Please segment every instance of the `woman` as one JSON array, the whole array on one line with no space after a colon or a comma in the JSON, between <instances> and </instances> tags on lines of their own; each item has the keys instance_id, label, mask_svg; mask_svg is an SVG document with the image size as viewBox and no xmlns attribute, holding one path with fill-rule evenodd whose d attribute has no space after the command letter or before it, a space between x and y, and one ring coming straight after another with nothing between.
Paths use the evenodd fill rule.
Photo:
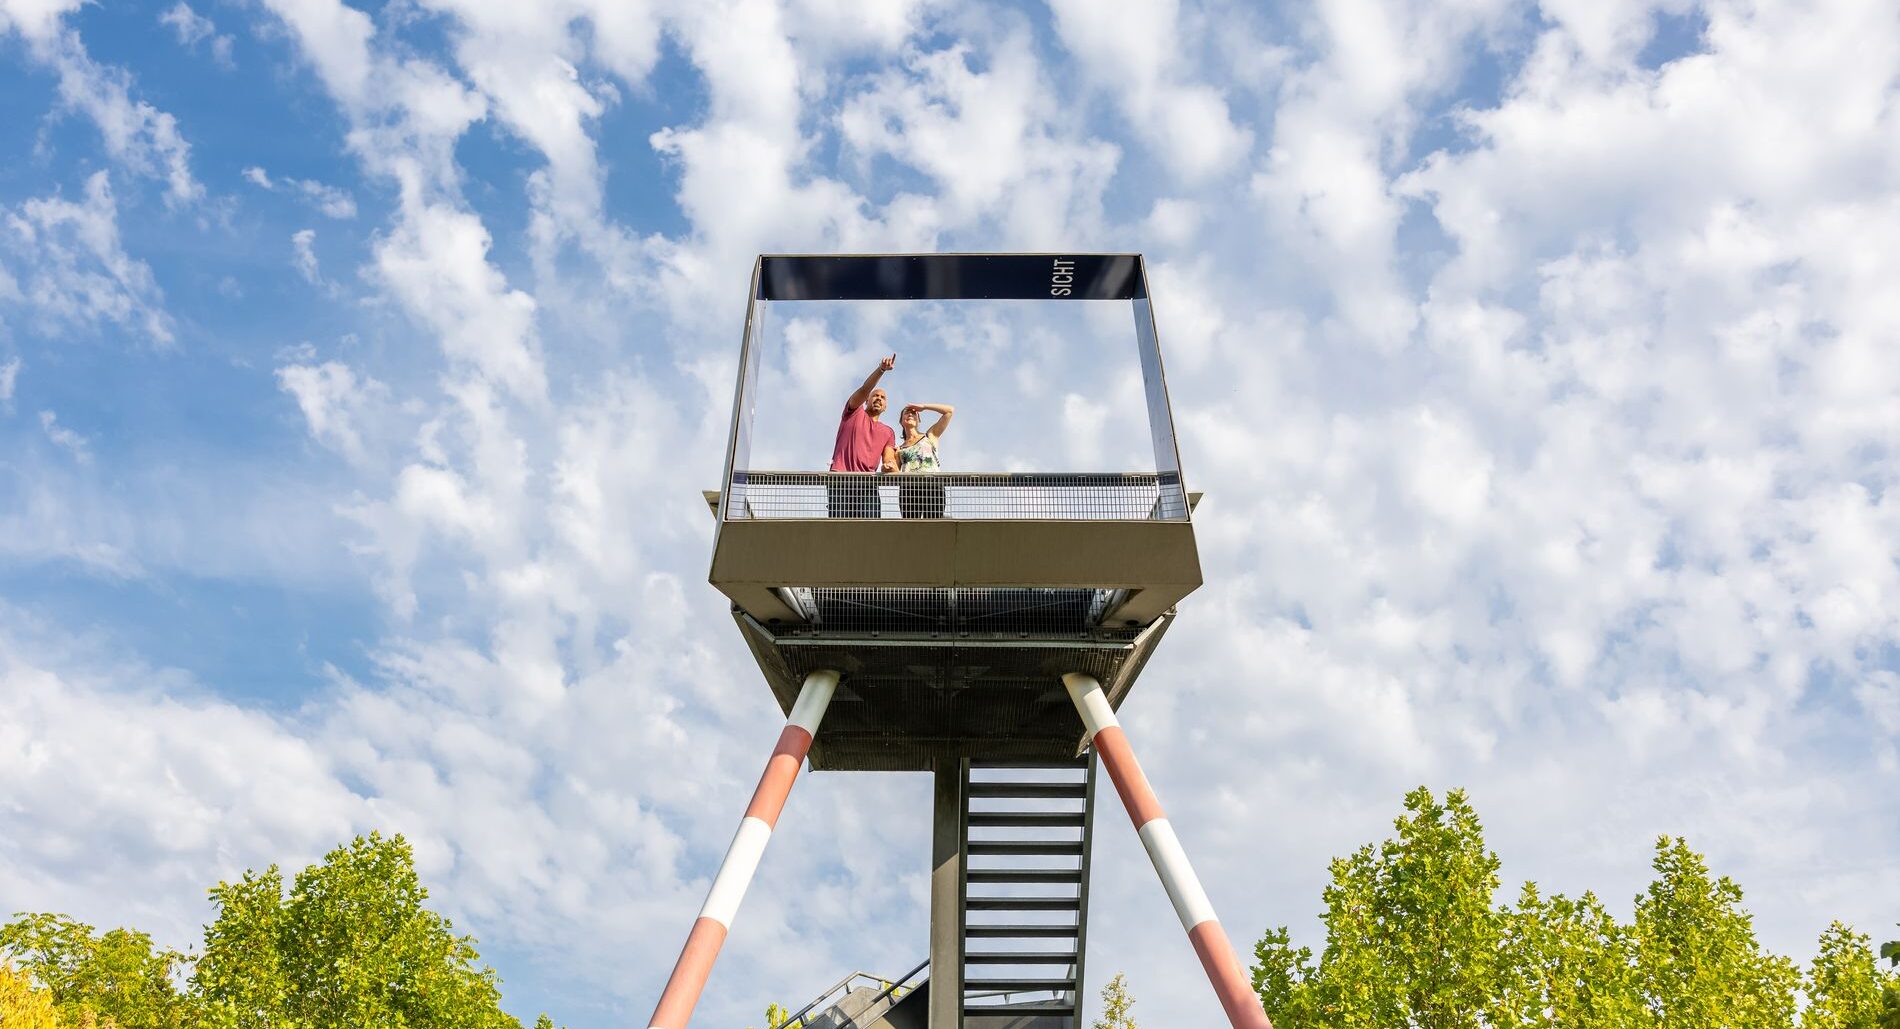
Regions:
<instances>
[{"instance_id":1,"label":"woman","mask_svg":"<svg viewBox=\"0 0 1900 1029\"><path fill-rule=\"evenodd\" d=\"M900 434L894 445L885 449L884 471L902 473L933 473L940 471L939 442L954 413L953 406L938 404L909 404L900 413ZM904 518L942 518L944 513L944 488L941 482L923 478L919 481L901 483L899 489L900 512ZM920 430L921 414L926 411L939 415L929 430Z\"/></svg>"}]
</instances>

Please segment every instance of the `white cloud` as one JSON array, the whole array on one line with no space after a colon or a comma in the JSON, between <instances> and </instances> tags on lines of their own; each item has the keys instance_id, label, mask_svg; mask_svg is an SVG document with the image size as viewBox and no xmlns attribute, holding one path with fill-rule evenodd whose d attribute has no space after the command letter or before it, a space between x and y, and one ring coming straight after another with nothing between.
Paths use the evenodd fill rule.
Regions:
<instances>
[{"instance_id":1,"label":"white cloud","mask_svg":"<svg viewBox=\"0 0 1900 1029\"><path fill-rule=\"evenodd\" d=\"M18 262L20 281L10 295L0 295L0 301L18 306L52 335L76 328L93 329L108 321L142 334L158 347L173 343L172 319L164 309L164 298L148 265L127 255L120 241L117 205L107 172L100 170L87 179L83 201L70 201L56 195L29 200L4 214L0 254L9 254Z\"/></svg>"},{"instance_id":2,"label":"white cloud","mask_svg":"<svg viewBox=\"0 0 1900 1029\"><path fill-rule=\"evenodd\" d=\"M1145 230L1151 237L1170 246L1181 247L1190 243L1205 223L1207 213L1201 206L1192 201L1176 198L1161 198L1156 200L1146 221Z\"/></svg>"},{"instance_id":3,"label":"white cloud","mask_svg":"<svg viewBox=\"0 0 1900 1029\"><path fill-rule=\"evenodd\" d=\"M553 219L555 231L574 231L594 219L600 204L601 177L588 124L603 111L603 103L582 81L574 65L583 57L583 45L571 25L589 5L576 4L555 12L544 7L465 0L438 0L435 6L457 14L456 60L476 87L492 100L495 113L512 132L538 150L548 162L544 173L547 215ZM644 4L629 4L616 24L647 16ZM650 60L630 67L643 76Z\"/></svg>"},{"instance_id":4,"label":"white cloud","mask_svg":"<svg viewBox=\"0 0 1900 1029\"><path fill-rule=\"evenodd\" d=\"M79 5L75 3L46 3L39 0L9 0L0 11L0 28L11 28L23 34L32 58L56 71L61 102L84 113L101 132L108 152L115 160L132 171L162 178L167 182L167 201L175 205L197 200L204 192L190 171L190 147L181 134L174 116L131 96L131 76L121 69L100 65L91 59L76 31L62 26L62 18Z\"/></svg>"},{"instance_id":5,"label":"white cloud","mask_svg":"<svg viewBox=\"0 0 1900 1029\"><path fill-rule=\"evenodd\" d=\"M180 1L159 15L158 22L172 28L180 44L190 49L195 49L197 45L208 40L210 52L217 63L226 68L233 67L233 40L230 35L217 33L215 25L210 19L195 12L184 0Z\"/></svg>"},{"instance_id":6,"label":"white cloud","mask_svg":"<svg viewBox=\"0 0 1900 1029\"><path fill-rule=\"evenodd\" d=\"M465 363L526 401L544 396L546 385L534 321L535 301L527 293L507 287L506 280L486 259L492 240L477 216L442 204L431 204L414 211L376 249L377 270L390 290L418 320L438 336L444 352L453 362Z\"/></svg>"},{"instance_id":7,"label":"white cloud","mask_svg":"<svg viewBox=\"0 0 1900 1029\"><path fill-rule=\"evenodd\" d=\"M247 180L268 191L283 189L291 191L327 217L340 220L348 220L357 217L357 207L353 197L348 191L313 180L289 178L272 179L261 166L247 166L242 173Z\"/></svg>"},{"instance_id":8,"label":"white cloud","mask_svg":"<svg viewBox=\"0 0 1900 1029\"><path fill-rule=\"evenodd\" d=\"M293 233L291 239L293 250L293 265L304 279L314 285L322 281L318 260L314 251L315 230L305 228Z\"/></svg>"},{"instance_id":9,"label":"white cloud","mask_svg":"<svg viewBox=\"0 0 1900 1029\"><path fill-rule=\"evenodd\" d=\"M10 714L0 725L0 775L15 787L0 840L0 878L6 882L9 910L61 910L100 925L136 924L174 945L192 945L209 914L202 899L207 882L275 862L311 861L370 819L367 805L338 781L325 758L294 726L204 695L178 672L112 658L112 641L65 636L11 608L0 606L0 702Z\"/></svg>"},{"instance_id":10,"label":"white cloud","mask_svg":"<svg viewBox=\"0 0 1900 1029\"><path fill-rule=\"evenodd\" d=\"M295 398L313 438L340 453L353 463L363 463L368 457L364 439L364 431L382 428L373 423L386 414L381 409L387 401L387 387L374 379L359 379L350 367L334 360L317 365L289 365L279 368L276 373L280 386Z\"/></svg>"},{"instance_id":11,"label":"white cloud","mask_svg":"<svg viewBox=\"0 0 1900 1029\"><path fill-rule=\"evenodd\" d=\"M215 25L208 19L198 14L186 3L181 0L172 7L161 13L158 18L159 23L172 28L179 42L184 45L191 46L215 35Z\"/></svg>"},{"instance_id":12,"label":"white cloud","mask_svg":"<svg viewBox=\"0 0 1900 1029\"><path fill-rule=\"evenodd\" d=\"M1120 156L1113 146L1082 138L1063 127L1061 114L1025 31L1009 31L992 40L980 57L967 42L932 50L906 50L899 66L878 74L871 87L848 98L838 118L843 138L862 158L891 157L924 173L936 186L937 219L952 225L989 227L1002 246L1036 249L1097 229L1101 198ZM890 206L902 208L902 197Z\"/></svg>"},{"instance_id":13,"label":"white cloud","mask_svg":"<svg viewBox=\"0 0 1900 1029\"><path fill-rule=\"evenodd\" d=\"M939 0L889 0L868 4L844 0L788 0L784 19L787 32L801 51L818 60L832 59L836 52L876 51L888 55L897 51L923 27L926 14L931 8L946 6Z\"/></svg>"},{"instance_id":14,"label":"white cloud","mask_svg":"<svg viewBox=\"0 0 1900 1029\"><path fill-rule=\"evenodd\" d=\"M22 360L16 357L0 364L0 405L10 406L16 389L19 372L22 366Z\"/></svg>"},{"instance_id":15,"label":"white cloud","mask_svg":"<svg viewBox=\"0 0 1900 1029\"><path fill-rule=\"evenodd\" d=\"M73 459L81 464L90 464L92 460L88 440L84 436L69 428L59 425L55 412L44 410L39 412L38 419L43 432L50 442L69 453Z\"/></svg>"},{"instance_id":16,"label":"white cloud","mask_svg":"<svg viewBox=\"0 0 1900 1029\"><path fill-rule=\"evenodd\" d=\"M84 0L6 0L0 7L0 28L18 31L31 39L50 37L57 31L60 19L83 5Z\"/></svg>"},{"instance_id":17,"label":"white cloud","mask_svg":"<svg viewBox=\"0 0 1900 1029\"><path fill-rule=\"evenodd\" d=\"M1051 7L1058 33L1069 51L1097 82L1116 93L1130 129L1147 140L1159 159L1189 184L1230 169L1252 148L1252 133L1235 124L1223 93L1183 71L1197 66L1196 41L1185 37L1175 0L1159 0L1108 10L1084 0L1055 0Z\"/></svg>"},{"instance_id":18,"label":"white cloud","mask_svg":"<svg viewBox=\"0 0 1900 1029\"><path fill-rule=\"evenodd\" d=\"M1414 300L1404 291L1395 262L1395 242L1406 208L1391 183L1391 173L1404 167L1407 141L1418 127L1419 105L1449 88L1475 58L1474 48L1516 16L1502 0L1453 5L1416 5L1397 0L1322 0L1314 11L1315 54L1287 71L1274 114L1273 139L1251 180L1251 193L1266 217L1265 232L1303 254L1285 270L1301 291L1319 289L1328 292L1344 338L1396 349L1416 327Z\"/></svg>"}]
</instances>

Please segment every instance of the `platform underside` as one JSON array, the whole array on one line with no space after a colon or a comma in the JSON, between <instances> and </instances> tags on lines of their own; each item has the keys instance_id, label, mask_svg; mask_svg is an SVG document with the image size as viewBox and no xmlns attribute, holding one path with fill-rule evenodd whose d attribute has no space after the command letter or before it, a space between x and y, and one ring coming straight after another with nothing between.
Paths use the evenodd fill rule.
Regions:
<instances>
[{"instance_id":1,"label":"platform underside","mask_svg":"<svg viewBox=\"0 0 1900 1029\"><path fill-rule=\"evenodd\" d=\"M1172 619L1171 610L1141 630L1091 628L1091 616L1113 599L1093 590L1003 590L835 589L796 591L792 599L809 613L813 623L795 628L767 627L735 607L734 615L782 710L789 711L807 672L833 667L843 676L809 755L815 770L927 771L936 759L976 756L992 759L1033 760L1074 758L1083 747L1083 726L1059 679L1065 672L1086 672L1102 682L1117 707Z\"/></svg>"}]
</instances>

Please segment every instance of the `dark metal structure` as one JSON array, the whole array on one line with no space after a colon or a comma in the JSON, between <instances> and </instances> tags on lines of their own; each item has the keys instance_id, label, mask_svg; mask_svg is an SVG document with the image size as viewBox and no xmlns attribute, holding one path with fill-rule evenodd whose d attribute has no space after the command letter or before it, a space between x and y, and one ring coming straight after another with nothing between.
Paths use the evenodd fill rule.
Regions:
<instances>
[{"instance_id":1,"label":"dark metal structure","mask_svg":"<svg viewBox=\"0 0 1900 1029\"><path fill-rule=\"evenodd\" d=\"M1020 760L1072 758L1080 751L1084 729L1056 676L1080 668L1098 676L1117 706L1168 626L1173 605L1202 582L1143 262L1139 255L763 255L754 268L710 580L734 601L733 615L783 710L789 710L808 671L836 666L845 676L811 751L814 770L929 770L942 760L975 754ZM1120 301L1128 305L1136 354L1103 354L1104 362L1134 357L1143 372L1155 469L1105 473L942 473L920 478L749 468L766 309L783 300L975 300ZM941 498L941 518L904 518L900 494L922 480ZM834 518L826 500L833 489L867 489L876 501Z\"/></svg>"},{"instance_id":2,"label":"dark metal structure","mask_svg":"<svg viewBox=\"0 0 1900 1029\"><path fill-rule=\"evenodd\" d=\"M867 1000L859 1015L819 1006L796 1023L804 1029L876 1018L858 1029L907 1029L926 1008L928 1029L1080 1029L1097 754L1115 782L1235 1026L1265 1026L1246 1011L1244 976L1114 718L1173 619L1176 604L1203 581L1191 522L1195 499L1183 483L1144 264L1135 254L926 254L922 255L765 255L754 266L730 437L720 489L706 494L718 522L709 581L732 601L732 616L789 723L651 1023L659 1029L683 1029L802 758L815 770L931 771L935 780L929 979ZM946 473L891 476L750 467L764 313L776 301L983 300L1100 301L1127 303L1145 392L1155 468L1109 473Z\"/></svg>"}]
</instances>

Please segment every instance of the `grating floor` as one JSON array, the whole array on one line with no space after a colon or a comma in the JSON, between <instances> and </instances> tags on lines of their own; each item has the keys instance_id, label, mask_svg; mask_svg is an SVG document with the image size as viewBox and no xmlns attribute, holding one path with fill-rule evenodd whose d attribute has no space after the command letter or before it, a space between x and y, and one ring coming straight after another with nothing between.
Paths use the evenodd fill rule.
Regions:
<instances>
[{"instance_id":1,"label":"grating floor","mask_svg":"<svg viewBox=\"0 0 1900 1029\"><path fill-rule=\"evenodd\" d=\"M1106 602L1104 590L1045 588L861 588L810 588L794 592L812 629L823 632L964 633L1083 633L1094 627Z\"/></svg>"}]
</instances>

